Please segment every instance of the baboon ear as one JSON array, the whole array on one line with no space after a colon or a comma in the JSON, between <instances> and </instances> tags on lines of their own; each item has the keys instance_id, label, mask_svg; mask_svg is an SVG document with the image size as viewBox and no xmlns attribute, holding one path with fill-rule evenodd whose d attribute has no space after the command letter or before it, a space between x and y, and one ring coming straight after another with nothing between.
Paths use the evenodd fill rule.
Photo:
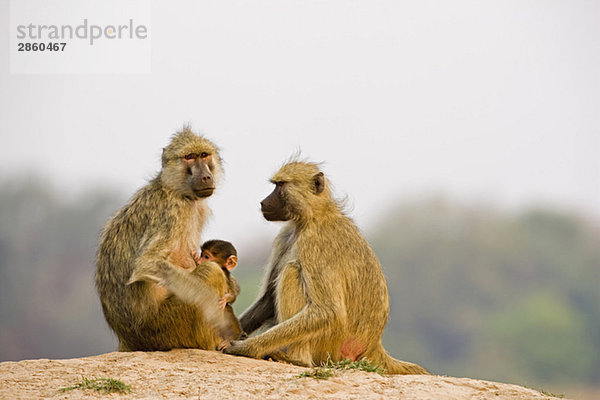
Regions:
<instances>
[{"instance_id":1,"label":"baboon ear","mask_svg":"<svg viewBox=\"0 0 600 400\"><path fill-rule=\"evenodd\" d=\"M322 193L325 187L325 182L324 173L320 172L313 176L313 190L315 194L319 194Z\"/></svg>"},{"instance_id":2,"label":"baboon ear","mask_svg":"<svg viewBox=\"0 0 600 400\"><path fill-rule=\"evenodd\" d=\"M232 270L236 267L237 263L237 257L238 256L232 255L228 257L225 263L225 268L230 271Z\"/></svg>"}]
</instances>

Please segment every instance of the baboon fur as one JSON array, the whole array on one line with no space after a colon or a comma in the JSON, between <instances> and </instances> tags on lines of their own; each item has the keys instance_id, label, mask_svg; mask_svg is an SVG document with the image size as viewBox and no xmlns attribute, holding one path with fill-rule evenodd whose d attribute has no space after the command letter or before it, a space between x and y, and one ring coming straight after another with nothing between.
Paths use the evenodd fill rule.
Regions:
<instances>
[{"instance_id":1,"label":"baboon fur","mask_svg":"<svg viewBox=\"0 0 600 400\"><path fill-rule=\"evenodd\" d=\"M249 334L264 325L270 329L243 341L237 341L224 352L258 358L283 352L287 358L308 365L319 365L330 357L333 361L366 358L375 364L379 364L390 374L428 374L420 365L397 360L388 355L382 346L381 339L389 312L388 292L381 266L376 256L351 219L344 214L342 205L332 197L330 186L317 164L293 160L284 165L270 180L277 185L274 193L280 188L280 196L284 209L286 224L275 239L263 289L257 301L244 312L240 319L243 329ZM264 202L273 194L263 201L263 213L266 217Z\"/></svg>"},{"instance_id":2,"label":"baboon fur","mask_svg":"<svg viewBox=\"0 0 600 400\"><path fill-rule=\"evenodd\" d=\"M222 170L218 148L210 141L192 132L188 126L173 136L162 155L162 169L159 174L135 194L130 201L109 220L103 231L97 253L96 283L106 321L117 336L120 351L153 350L167 350L173 348L190 348L215 349L222 337L230 334L236 339L235 333L224 332L223 311L218 308L218 300L227 291L227 282L220 266L213 262L206 262L197 267L191 253L199 246L201 230L210 212L205 200L212 192Z\"/></svg>"}]
</instances>

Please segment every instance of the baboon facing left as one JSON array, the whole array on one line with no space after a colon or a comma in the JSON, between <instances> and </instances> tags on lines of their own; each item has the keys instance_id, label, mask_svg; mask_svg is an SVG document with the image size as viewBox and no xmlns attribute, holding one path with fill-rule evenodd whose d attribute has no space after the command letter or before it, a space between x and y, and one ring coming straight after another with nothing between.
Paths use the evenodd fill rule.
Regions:
<instances>
[{"instance_id":1,"label":"baboon facing left","mask_svg":"<svg viewBox=\"0 0 600 400\"><path fill-rule=\"evenodd\" d=\"M383 348L381 338L389 313L388 292L381 265L373 251L351 219L345 215L342 208L332 195L329 182L316 164L294 160L285 164L270 180L275 186L272 193L260 203L263 216L270 221L287 221L274 242L270 261L261 295L241 316L242 327L249 335L262 326L268 330L242 341L235 341L231 347L224 349L225 353L261 358L274 354L278 358L293 360L306 365L318 365L328 360L359 359L364 357L381 366L390 374L428 374L420 365L391 358Z\"/></svg>"},{"instance_id":2,"label":"baboon facing left","mask_svg":"<svg viewBox=\"0 0 600 400\"><path fill-rule=\"evenodd\" d=\"M128 204L116 213L104 228L97 253L96 283L105 317L112 330L117 334L120 351L151 350L167 350L173 348L191 348L214 349L224 339L236 339L236 334L228 331L224 322L223 311L217 306L227 289L227 283L221 268L214 263L204 263L202 268L197 267L192 255L200 241L200 234L210 210L205 201L213 193L222 169L219 151L211 141L192 132L188 126L174 136L162 154L162 169L158 175L134 195Z\"/></svg>"}]
</instances>

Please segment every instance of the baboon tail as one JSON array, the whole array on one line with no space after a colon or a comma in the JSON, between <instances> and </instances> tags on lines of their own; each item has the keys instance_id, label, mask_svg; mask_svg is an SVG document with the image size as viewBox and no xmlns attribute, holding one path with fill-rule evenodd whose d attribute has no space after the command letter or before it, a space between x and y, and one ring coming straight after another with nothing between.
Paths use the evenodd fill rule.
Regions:
<instances>
[{"instance_id":1,"label":"baboon tail","mask_svg":"<svg viewBox=\"0 0 600 400\"><path fill-rule=\"evenodd\" d=\"M425 369L419 365L414 363L398 360L392 357L380 346L380 349L378 357L373 357L374 361L378 359L376 362L380 363L383 368L385 369L387 374L400 374L405 375L420 374L429 375L430 373Z\"/></svg>"}]
</instances>

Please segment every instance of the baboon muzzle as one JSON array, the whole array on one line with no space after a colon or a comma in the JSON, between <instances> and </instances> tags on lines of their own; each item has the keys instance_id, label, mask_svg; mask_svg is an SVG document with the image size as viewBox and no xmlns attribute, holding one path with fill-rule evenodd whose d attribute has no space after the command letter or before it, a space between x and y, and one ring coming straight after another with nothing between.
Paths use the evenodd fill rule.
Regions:
<instances>
[{"instance_id":1,"label":"baboon muzzle","mask_svg":"<svg viewBox=\"0 0 600 400\"><path fill-rule=\"evenodd\" d=\"M197 167L192 169L192 176L191 187L195 195L201 198L203 198L211 196L215 189L213 177L211 172L207 165L202 164Z\"/></svg>"},{"instance_id":2,"label":"baboon muzzle","mask_svg":"<svg viewBox=\"0 0 600 400\"><path fill-rule=\"evenodd\" d=\"M211 178L210 182L202 182L198 183L194 182L192 185L192 191L193 189L195 195L202 198L211 196L213 193L215 188Z\"/></svg>"},{"instance_id":3,"label":"baboon muzzle","mask_svg":"<svg viewBox=\"0 0 600 400\"><path fill-rule=\"evenodd\" d=\"M285 210L285 205L282 197L280 191L280 187L275 187L272 193L260 202L261 206L261 211L265 219L269 221L288 221L289 218Z\"/></svg>"}]
</instances>

